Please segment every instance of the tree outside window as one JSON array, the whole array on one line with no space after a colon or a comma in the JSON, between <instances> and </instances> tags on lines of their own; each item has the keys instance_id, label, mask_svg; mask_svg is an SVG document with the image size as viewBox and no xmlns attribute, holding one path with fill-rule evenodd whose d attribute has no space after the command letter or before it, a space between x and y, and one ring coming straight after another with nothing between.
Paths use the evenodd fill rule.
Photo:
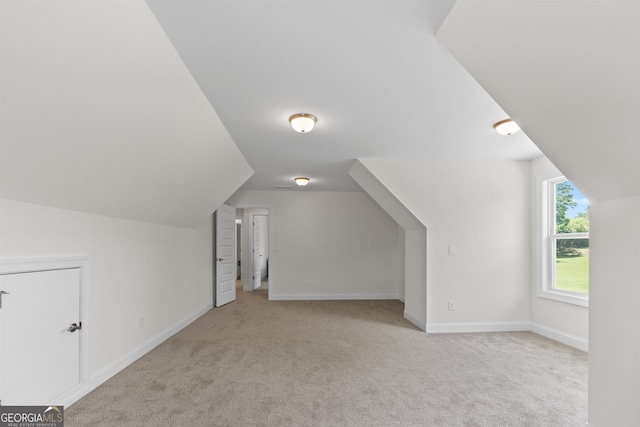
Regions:
<instances>
[{"instance_id":1,"label":"tree outside window","mask_svg":"<svg viewBox=\"0 0 640 427\"><path fill-rule=\"evenodd\" d=\"M589 202L572 183L564 178L549 181L551 187L549 192L553 197L553 214L555 220L550 230L549 242L552 246L550 252L552 256L552 288L559 291L583 294L589 294Z\"/></svg>"}]
</instances>

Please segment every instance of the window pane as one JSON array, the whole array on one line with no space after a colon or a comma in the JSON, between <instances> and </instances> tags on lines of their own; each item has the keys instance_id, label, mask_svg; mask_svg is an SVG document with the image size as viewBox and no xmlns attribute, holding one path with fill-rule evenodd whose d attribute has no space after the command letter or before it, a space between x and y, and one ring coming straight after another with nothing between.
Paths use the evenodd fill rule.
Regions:
<instances>
[{"instance_id":1,"label":"window pane","mask_svg":"<svg viewBox=\"0 0 640 427\"><path fill-rule=\"evenodd\" d=\"M588 294L589 290L589 239L558 239L556 242L556 261L555 288L559 290Z\"/></svg>"},{"instance_id":2,"label":"window pane","mask_svg":"<svg viewBox=\"0 0 640 427\"><path fill-rule=\"evenodd\" d=\"M589 232L589 203L585 196L569 181L565 181L554 183L555 191L555 204L556 234L567 233Z\"/></svg>"}]
</instances>

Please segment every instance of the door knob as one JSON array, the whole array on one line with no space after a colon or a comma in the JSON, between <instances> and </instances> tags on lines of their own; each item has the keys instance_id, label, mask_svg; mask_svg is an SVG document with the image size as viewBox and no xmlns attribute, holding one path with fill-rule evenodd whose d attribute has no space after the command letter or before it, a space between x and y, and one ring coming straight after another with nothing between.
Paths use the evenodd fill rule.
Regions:
<instances>
[{"instance_id":1,"label":"door knob","mask_svg":"<svg viewBox=\"0 0 640 427\"><path fill-rule=\"evenodd\" d=\"M216 258L216 261L222 261L225 259L221 258Z\"/></svg>"},{"instance_id":2,"label":"door knob","mask_svg":"<svg viewBox=\"0 0 640 427\"><path fill-rule=\"evenodd\" d=\"M82 329L82 323L80 322L79 324L73 323L71 324L67 330L67 331L72 333L76 331L77 330Z\"/></svg>"}]
</instances>

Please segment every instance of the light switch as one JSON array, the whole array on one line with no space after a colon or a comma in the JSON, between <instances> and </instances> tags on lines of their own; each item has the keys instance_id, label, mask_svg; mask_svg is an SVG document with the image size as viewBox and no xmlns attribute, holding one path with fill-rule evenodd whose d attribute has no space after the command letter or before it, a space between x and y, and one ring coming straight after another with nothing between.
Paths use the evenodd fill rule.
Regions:
<instances>
[{"instance_id":1,"label":"light switch","mask_svg":"<svg viewBox=\"0 0 640 427\"><path fill-rule=\"evenodd\" d=\"M448 246L448 254L451 255L455 255L456 253L456 249L455 245L452 244Z\"/></svg>"}]
</instances>

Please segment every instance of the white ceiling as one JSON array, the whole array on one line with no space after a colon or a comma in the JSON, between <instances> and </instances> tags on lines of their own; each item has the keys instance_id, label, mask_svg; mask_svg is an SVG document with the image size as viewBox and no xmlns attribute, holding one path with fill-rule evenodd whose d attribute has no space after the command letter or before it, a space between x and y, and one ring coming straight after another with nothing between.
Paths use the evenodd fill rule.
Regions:
<instances>
[{"instance_id":1,"label":"white ceiling","mask_svg":"<svg viewBox=\"0 0 640 427\"><path fill-rule=\"evenodd\" d=\"M438 38L536 142L546 155L592 202L631 196L640 194L640 2L625 0L591 1L534 1L520 2L500 0L459 0L438 32Z\"/></svg>"},{"instance_id":2,"label":"white ceiling","mask_svg":"<svg viewBox=\"0 0 640 427\"><path fill-rule=\"evenodd\" d=\"M531 159L541 153L523 132L507 137L497 135L492 128L493 123L506 117L505 113L436 40L434 34L453 5L451 0L409 1L347 1L264 1L200 1L148 0L151 9L233 139L255 172L242 189L265 190L294 186L293 177L310 176L312 182L303 190L361 190L348 174L354 159L362 157L412 157L506 159ZM311 113L319 117L316 129L310 134L296 134L289 125L287 118L297 112Z\"/></svg>"}]
</instances>

